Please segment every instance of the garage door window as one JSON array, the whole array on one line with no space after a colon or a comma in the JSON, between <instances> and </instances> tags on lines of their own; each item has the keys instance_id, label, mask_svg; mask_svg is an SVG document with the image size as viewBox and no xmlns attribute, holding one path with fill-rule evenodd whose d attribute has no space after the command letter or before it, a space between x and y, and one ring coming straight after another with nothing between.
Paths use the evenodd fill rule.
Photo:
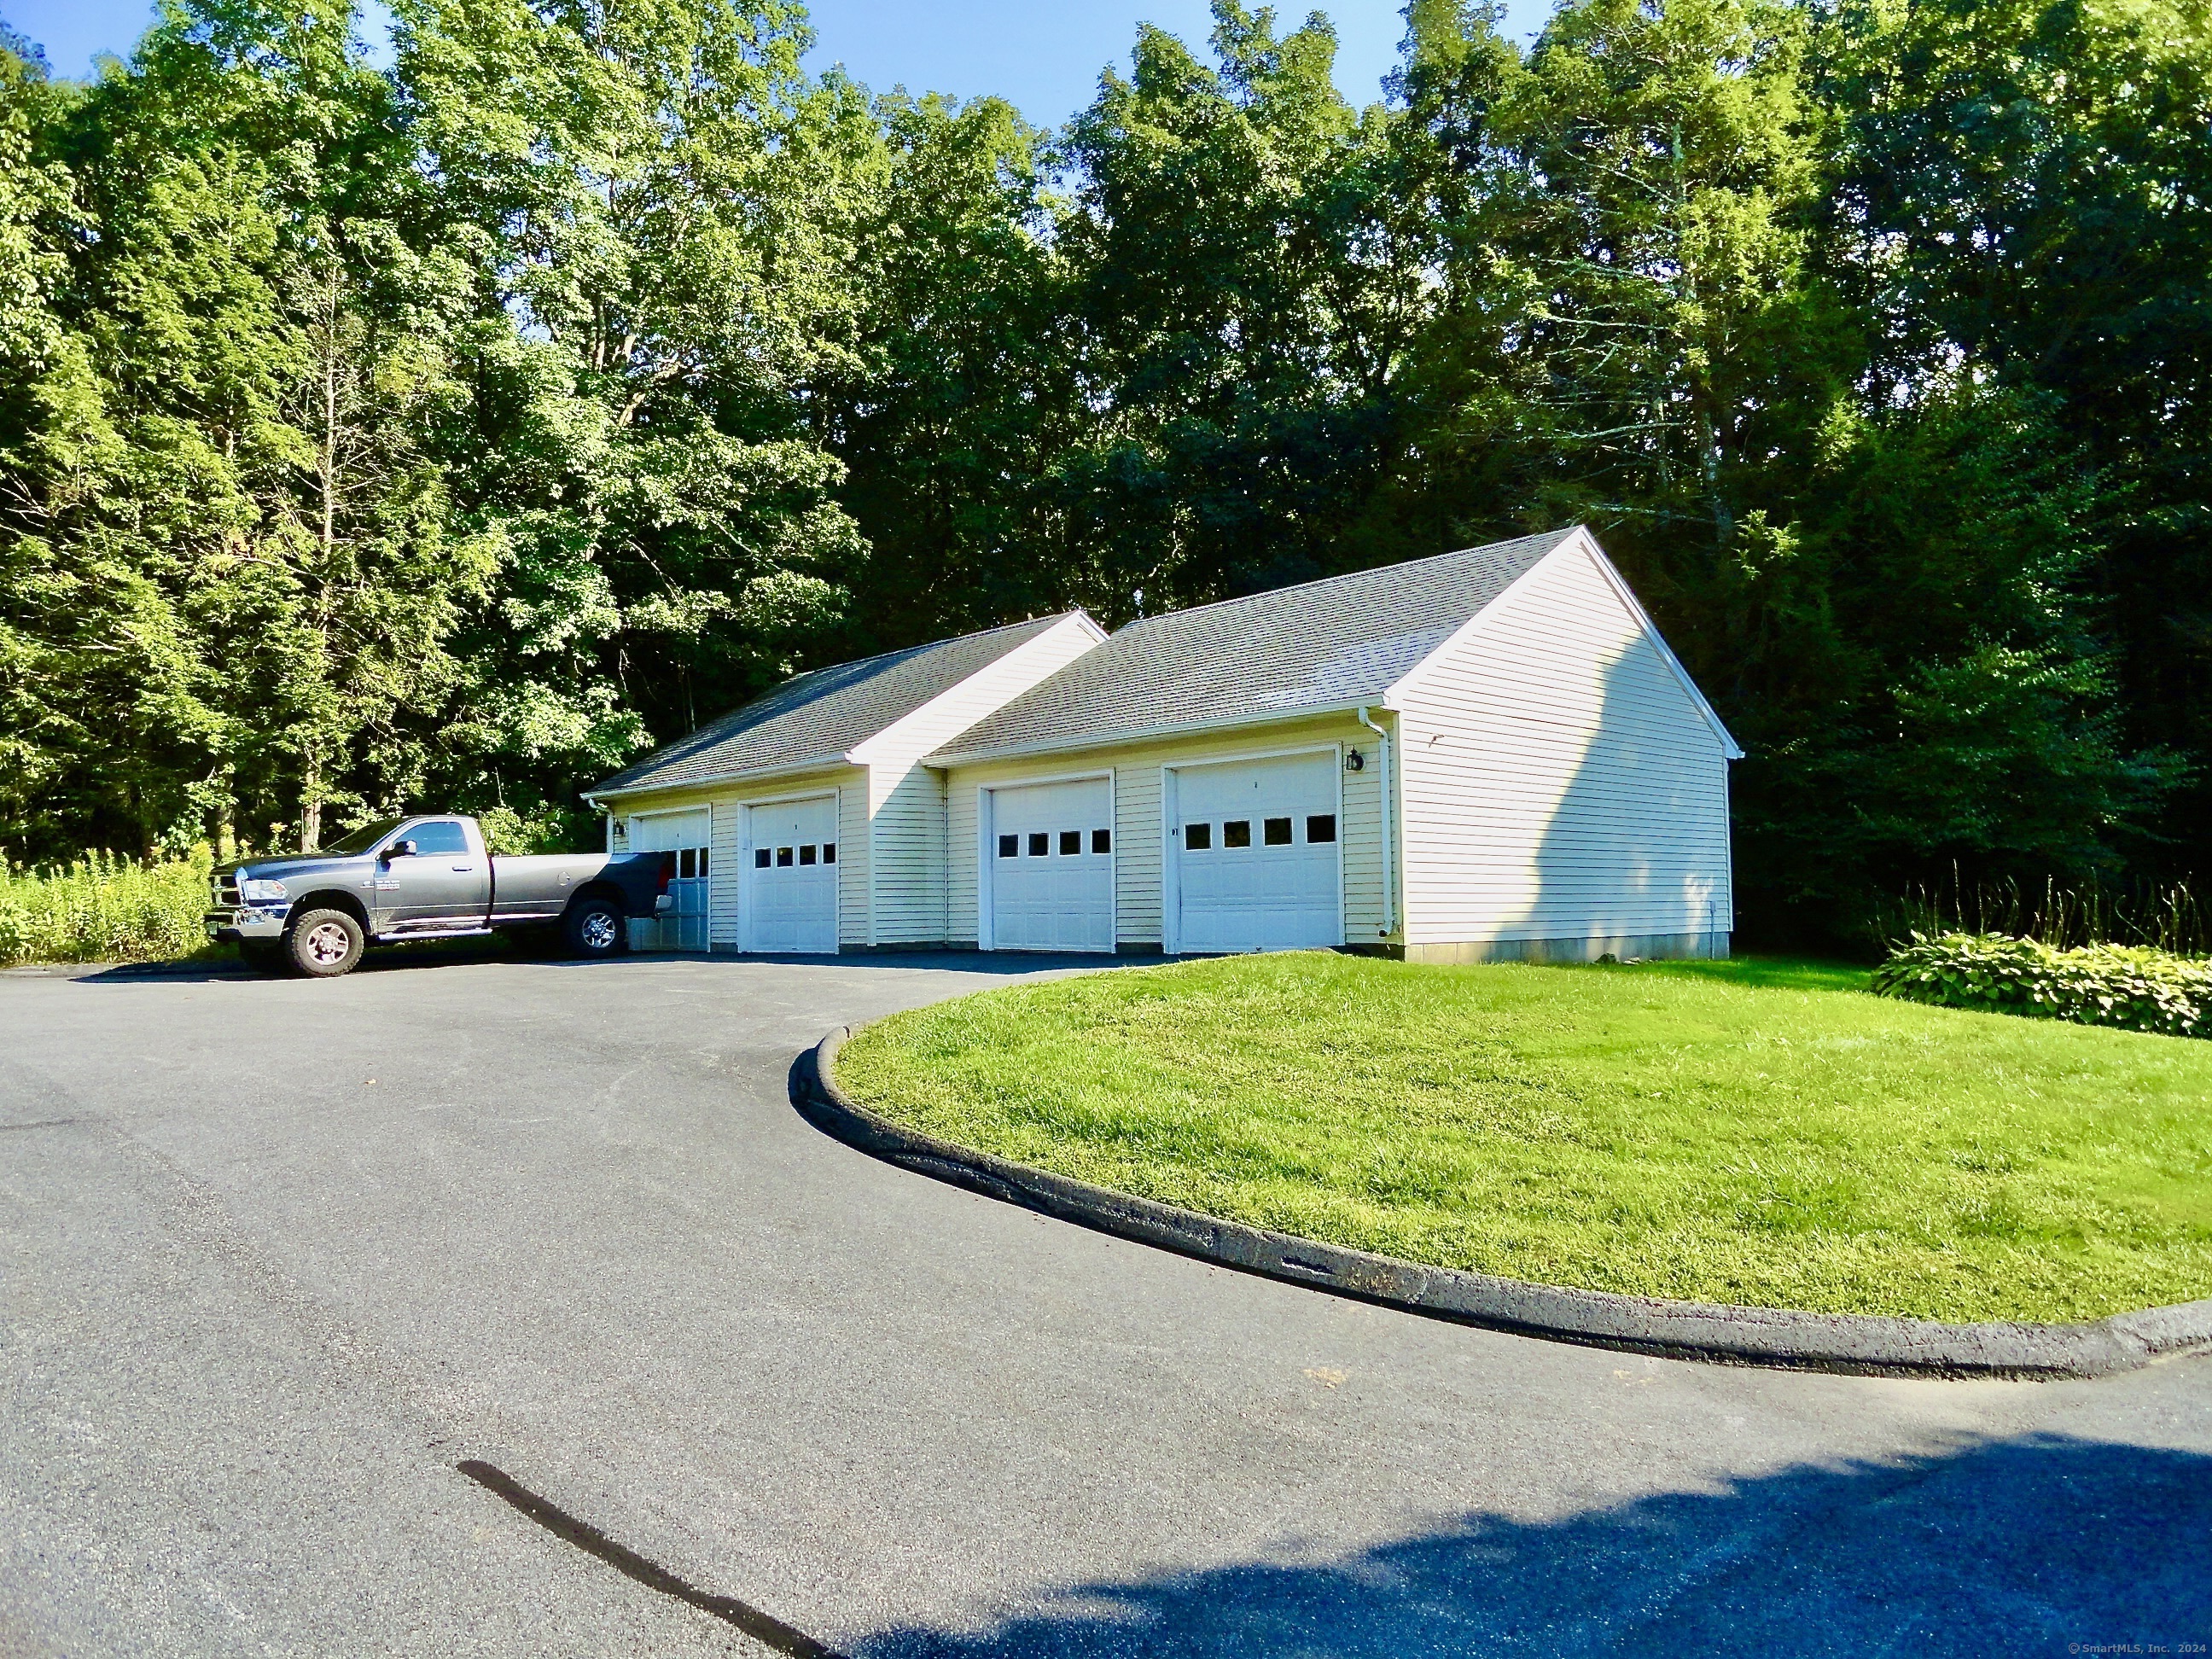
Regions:
<instances>
[{"instance_id":1,"label":"garage door window","mask_svg":"<svg viewBox=\"0 0 2212 1659\"><path fill-rule=\"evenodd\" d=\"M1304 843L1313 845L1334 843L1338 836L1334 814L1315 814L1306 816ZM1294 818L1285 817L1263 820L1263 846L1288 846L1297 844ZM1184 850L1202 853L1214 848L1212 824L1195 821L1182 827ZM1232 820L1223 823L1221 845L1225 848L1248 848L1252 845L1249 820ZM1108 851L1107 831L1094 831L1094 852Z\"/></svg>"},{"instance_id":2,"label":"garage door window","mask_svg":"<svg viewBox=\"0 0 2212 1659\"><path fill-rule=\"evenodd\" d=\"M1111 852L1111 835L1109 830L1099 829L1091 831L1091 850L1094 854L1106 854Z\"/></svg>"},{"instance_id":3,"label":"garage door window","mask_svg":"<svg viewBox=\"0 0 2212 1659\"><path fill-rule=\"evenodd\" d=\"M1033 833L1028 836L1028 854L1032 857L1048 856L1050 836L1045 833Z\"/></svg>"},{"instance_id":4,"label":"garage door window","mask_svg":"<svg viewBox=\"0 0 2212 1659\"><path fill-rule=\"evenodd\" d=\"M1012 859L1019 855L1020 838L1018 835L1007 834L998 836L998 856L1002 859Z\"/></svg>"},{"instance_id":5,"label":"garage door window","mask_svg":"<svg viewBox=\"0 0 2212 1659\"><path fill-rule=\"evenodd\" d=\"M816 844L803 844L797 848L759 848L755 850L753 862L756 868L765 869L771 866L791 867L795 864L801 866L834 864L836 860L836 843L825 842ZM708 850L701 848L697 853L698 873L702 877L708 874Z\"/></svg>"}]
</instances>

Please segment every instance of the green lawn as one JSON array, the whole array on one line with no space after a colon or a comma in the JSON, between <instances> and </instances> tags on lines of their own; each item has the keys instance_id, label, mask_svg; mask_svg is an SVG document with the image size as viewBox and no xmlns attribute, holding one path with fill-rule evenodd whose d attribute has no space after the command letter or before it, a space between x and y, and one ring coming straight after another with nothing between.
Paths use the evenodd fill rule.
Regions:
<instances>
[{"instance_id":1,"label":"green lawn","mask_svg":"<svg viewBox=\"0 0 2212 1659\"><path fill-rule=\"evenodd\" d=\"M1858 969L1772 959L1604 967L1430 967L1303 952L1167 965L1010 988L896 1016L859 1034L842 1053L840 1082L877 1110L932 1133L1021 1162L1211 1213L1411 1259L1555 1284L1719 1302L1960 1319L2083 1320L2135 1307L2212 1297L2212 1043L1921 1006L1870 996Z\"/></svg>"}]
</instances>

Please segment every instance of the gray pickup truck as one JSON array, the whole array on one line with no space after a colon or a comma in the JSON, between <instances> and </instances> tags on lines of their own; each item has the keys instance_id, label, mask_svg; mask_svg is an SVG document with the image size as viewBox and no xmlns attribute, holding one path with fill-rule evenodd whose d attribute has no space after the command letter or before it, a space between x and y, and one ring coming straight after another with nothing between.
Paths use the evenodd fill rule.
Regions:
<instances>
[{"instance_id":1,"label":"gray pickup truck","mask_svg":"<svg viewBox=\"0 0 2212 1659\"><path fill-rule=\"evenodd\" d=\"M627 947L629 918L651 918L667 908L672 854L491 856L473 817L447 814L387 820L362 827L322 852L246 860L215 870L205 930L211 939L234 943L250 964L329 978L351 971L368 946L527 928L559 939L578 957L611 957Z\"/></svg>"}]
</instances>

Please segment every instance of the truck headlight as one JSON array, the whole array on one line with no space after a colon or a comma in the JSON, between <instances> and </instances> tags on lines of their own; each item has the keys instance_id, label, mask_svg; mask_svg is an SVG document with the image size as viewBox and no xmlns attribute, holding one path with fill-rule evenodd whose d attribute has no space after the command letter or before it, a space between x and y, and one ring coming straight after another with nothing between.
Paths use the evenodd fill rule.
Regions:
<instances>
[{"instance_id":1,"label":"truck headlight","mask_svg":"<svg viewBox=\"0 0 2212 1659\"><path fill-rule=\"evenodd\" d=\"M248 879L240 882L240 892L242 899L249 903L282 902L288 896L283 882L270 880Z\"/></svg>"}]
</instances>

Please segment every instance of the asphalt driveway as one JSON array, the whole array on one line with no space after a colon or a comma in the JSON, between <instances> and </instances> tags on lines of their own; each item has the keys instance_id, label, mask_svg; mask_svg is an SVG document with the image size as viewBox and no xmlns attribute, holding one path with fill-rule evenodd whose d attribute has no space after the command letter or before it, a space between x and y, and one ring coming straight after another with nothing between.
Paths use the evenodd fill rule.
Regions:
<instances>
[{"instance_id":1,"label":"asphalt driveway","mask_svg":"<svg viewBox=\"0 0 2212 1659\"><path fill-rule=\"evenodd\" d=\"M881 1165L812 1131L787 1103L787 1068L826 1028L995 982L975 957L830 963L643 959L589 966L497 961L396 965L334 982L0 975L0 1654L759 1654L739 1625L750 1607L842 1654L1407 1656L1528 1650L2039 1651L2212 1639L2212 1360L2185 1359L2094 1384L1945 1383L1788 1375L1629 1358L1433 1323L1208 1267L1047 1221ZM479 1462L630 1552L629 1576L482 1483L459 1464Z\"/></svg>"}]
</instances>

